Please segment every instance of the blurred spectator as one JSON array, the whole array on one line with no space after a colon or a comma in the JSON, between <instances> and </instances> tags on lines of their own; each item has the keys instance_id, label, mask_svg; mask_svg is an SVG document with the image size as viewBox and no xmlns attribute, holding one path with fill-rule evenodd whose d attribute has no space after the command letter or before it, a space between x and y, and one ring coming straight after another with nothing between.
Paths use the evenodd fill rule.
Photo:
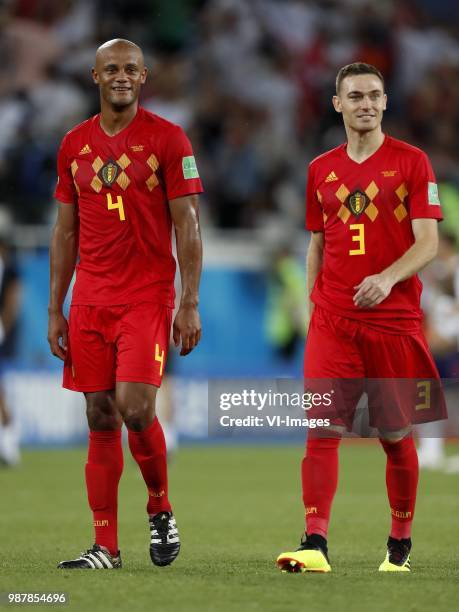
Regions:
<instances>
[{"instance_id":1,"label":"blurred spectator","mask_svg":"<svg viewBox=\"0 0 459 612\"><path fill-rule=\"evenodd\" d=\"M437 259L424 271L423 280L426 289L423 293L423 306L425 314L426 337L442 378L459 378L459 251L457 247L457 240L455 236L444 231L440 235L438 254ZM446 457L444 441L444 436L448 434L446 422L438 422L428 424L420 429L419 456L419 463L421 467L432 469L443 469L450 473L459 472L459 456ZM444 391L448 393L448 384ZM449 416L454 419L454 413Z\"/></svg>"},{"instance_id":2,"label":"blurred spectator","mask_svg":"<svg viewBox=\"0 0 459 612\"><path fill-rule=\"evenodd\" d=\"M8 242L11 230L11 218L6 210L0 207L0 465L12 466L19 462L19 437L14 418L10 411L4 394L2 380L4 373L5 361L14 356L16 325L19 313L20 291L19 275Z\"/></svg>"},{"instance_id":3,"label":"blurred spectator","mask_svg":"<svg viewBox=\"0 0 459 612\"><path fill-rule=\"evenodd\" d=\"M268 297L266 319L266 326L267 336L279 357L286 360L292 359L296 356L298 348L303 345L306 332L306 283L304 267L286 245L274 254L271 268L269 274Z\"/></svg>"}]
</instances>

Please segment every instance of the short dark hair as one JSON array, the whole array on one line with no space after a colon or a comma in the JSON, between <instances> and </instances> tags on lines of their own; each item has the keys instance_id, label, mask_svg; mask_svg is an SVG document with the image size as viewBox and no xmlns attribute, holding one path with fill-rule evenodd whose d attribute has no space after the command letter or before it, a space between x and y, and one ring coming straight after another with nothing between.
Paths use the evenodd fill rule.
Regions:
<instances>
[{"instance_id":1,"label":"short dark hair","mask_svg":"<svg viewBox=\"0 0 459 612\"><path fill-rule=\"evenodd\" d=\"M373 65L361 62L356 62L344 66L340 69L337 75L336 80L336 92L338 95L341 85L342 81L348 76L365 74L371 74L377 76L381 81L384 89L384 79L382 73Z\"/></svg>"}]
</instances>

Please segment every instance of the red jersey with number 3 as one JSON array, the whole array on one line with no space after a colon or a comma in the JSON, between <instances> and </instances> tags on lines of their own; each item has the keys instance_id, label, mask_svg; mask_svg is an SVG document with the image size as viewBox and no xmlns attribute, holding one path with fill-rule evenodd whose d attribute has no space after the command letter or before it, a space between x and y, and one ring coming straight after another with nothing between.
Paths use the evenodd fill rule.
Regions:
<instances>
[{"instance_id":1,"label":"red jersey with number 3","mask_svg":"<svg viewBox=\"0 0 459 612\"><path fill-rule=\"evenodd\" d=\"M353 162L347 154L346 143L318 157L311 162L308 175L306 227L311 231L324 232L324 252L323 263L311 296L312 301L325 309L345 317L355 318L368 325L394 333L409 333L420 329L422 319L420 300L422 285L417 275L395 285L386 299L374 308L357 308L353 303L356 287L365 277L381 272L404 254L415 243L411 220L421 218L442 219L436 180L427 156L422 150L385 135L384 142L377 151L362 163Z\"/></svg>"},{"instance_id":2,"label":"red jersey with number 3","mask_svg":"<svg viewBox=\"0 0 459 612\"><path fill-rule=\"evenodd\" d=\"M172 221L167 201L203 191L196 166L191 145L181 128L140 107L135 117L128 126L114 136L107 135L100 126L100 115L95 116L77 126L64 137L58 155L58 181L54 196L59 202L78 206L79 226L79 259L72 299L73 305L116 305L147 301L160 303L173 307L174 295L175 260L172 254L171 239Z\"/></svg>"}]
</instances>

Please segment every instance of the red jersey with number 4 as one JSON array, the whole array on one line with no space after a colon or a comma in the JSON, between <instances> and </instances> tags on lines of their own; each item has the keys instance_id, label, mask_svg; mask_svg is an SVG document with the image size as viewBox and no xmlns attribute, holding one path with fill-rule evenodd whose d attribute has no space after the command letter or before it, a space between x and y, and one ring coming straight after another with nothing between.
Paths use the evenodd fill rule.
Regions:
<instances>
[{"instance_id":1,"label":"red jersey with number 4","mask_svg":"<svg viewBox=\"0 0 459 612\"><path fill-rule=\"evenodd\" d=\"M171 241L172 220L167 202L172 199L203 192L190 143L181 128L140 107L135 117L128 126L114 136L107 135L100 126L100 115L95 116L77 126L64 137L58 155L58 181L54 196L58 201L79 207L79 259L72 299L74 305L116 305L147 301L173 306L174 294L175 260L172 254Z\"/></svg>"},{"instance_id":2,"label":"red jersey with number 4","mask_svg":"<svg viewBox=\"0 0 459 612\"><path fill-rule=\"evenodd\" d=\"M356 287L365 277L381 272L404 254L414 243L411 221L418 218L442 219L436 180L427 156L420 149L385 135L384 142L376 152L362 163L353 162L347 154L346 143L318 157L311 162L308 174L306 228L312 231L324 232L324 253L323 264L315 284L311 298L314 303L341 316L359 319L363 323L395 333L408 333L420 329L422 318L420 299L422 285L417 275L395 285L387 298L380 304L372 308L357 308L353 303Z\"/></svg>"}]
</instances>

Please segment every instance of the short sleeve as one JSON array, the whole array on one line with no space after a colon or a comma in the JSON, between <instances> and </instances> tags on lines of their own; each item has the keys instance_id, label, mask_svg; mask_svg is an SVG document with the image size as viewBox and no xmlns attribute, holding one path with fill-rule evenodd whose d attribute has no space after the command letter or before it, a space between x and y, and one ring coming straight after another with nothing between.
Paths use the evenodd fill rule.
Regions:
<instances>
[{"instance_id":1,"label":"short sleeve","mask_svg":"<svg viewBox=\"0 0 459 612\"><path fill-rule=\"evenodd\" d=\"M410 219L423 218L432 218L442 220L442 214L436 179L428 157L421 151L412 166L407 188L408 203Z\"/></svg>"},{"instance_id":2,"label":"short sleeve","mask_svg":"<svg viewBox=\"0 0 459 612\"><path fill-rule=\"evenodd\" d=\"M315 182L314 171L312 164L309 168L307 180L306 203L306 228L310 231L324 231L324 224L322 207L318 199Z\"/></svg>"},{"instance_id":3,"label":"short sleeve","mask_svg":"<svg viewBox=\"0 0 459 612\"><path fill-rule=\"evenodd\" d=\"M164 145L164 152L162 162L162 172L168 200L193 194L201 193L203 190L191 144L189 140L183 131L179 126L175 126L167 135Z\"/></svg>"},{"instance_id":4,"label":"short sleeve","mask_svg":"<svg viewBox=\"0 0 459 612\"><path fill-rule=\"evenodd\" d=\"M66 138L64 138L59 149L57 160L57 169L58 175L57 184L55 189L54 196L59 202L74 204L77 198L77 194L72 175L67 152Z\"/></svg>"}]
</instances>

